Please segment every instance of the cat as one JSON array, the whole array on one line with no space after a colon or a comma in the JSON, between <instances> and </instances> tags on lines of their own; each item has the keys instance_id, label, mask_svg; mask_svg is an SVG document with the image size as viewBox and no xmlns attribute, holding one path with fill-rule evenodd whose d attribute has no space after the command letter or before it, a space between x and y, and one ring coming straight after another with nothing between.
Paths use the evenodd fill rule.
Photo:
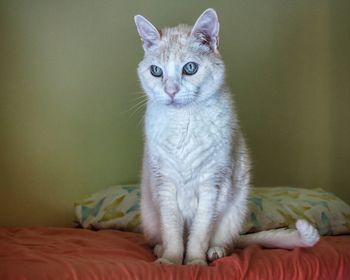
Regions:
<instances>
[{"instance_id":1,"label":"cat","mask_svg":"<svg viewBox=\"0 0 350 280\"><path fill-rule=\"evenodd\" d=\"M297 220L296 229L267 231L239 236L247 209L247 199L250 183L250 160L245 141L242 135L231 95L225 84L225 66L218 50L219 36L219 22L215 10L207 9L200 16L192 27L185 25L159 30L141 15L134 16L135 23L143 44L144 56L138 67L138 76L148 100L145 115L145 142L141 184L141 207L142 227L146 239L153 248L157 257L156 262L166 264L193 264L204 265L229 254L234 247L244 247L251 244L259 244L266 247L291 248L312 246L320 239L317 230L305 220Z\"/></svg>"}]
</instances>

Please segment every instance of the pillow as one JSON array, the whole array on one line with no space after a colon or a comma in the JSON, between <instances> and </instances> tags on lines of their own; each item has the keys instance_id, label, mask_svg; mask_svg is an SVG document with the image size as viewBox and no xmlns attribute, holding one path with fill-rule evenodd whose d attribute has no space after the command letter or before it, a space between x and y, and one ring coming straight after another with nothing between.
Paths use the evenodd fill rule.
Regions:
<instances>
[{"instance_id":1,"label":"pillow","mask_svg":"<svg viewBox=\"0 0 350 280\"><path fill-rule=\"evenodd\" d=\"M350 233L350 206L341 200L333 194L320 189L306 189L290 187L261 187L252 189L248 199L248 206L249 210L241 234L285 227L293 228L297 219L303 218L316 226L321 235L333 235ZM97 229L117 229L137 232L141 232L140 221L140 190L138 185L127 185L123 186L114 186L102 191L96 193L74 204L78 223L82 228Z\"/></svg>"},{"instance_id":2,"label":"pillow","mask_svg":"<svg viewBox=\"0 0 350 280\"><path fill-rule=\"evenodd\" d=\"M243 231L243 233L273 229L283 227L294 228L297 219L304 219L308 221L316 227L321 235L335 235L339 234L350 233L350 206L334 195L321 189L307 189L291 187L262 187L258 188L252 188L252 191L248 199L249 203L249 209Z\"/></svg>"},{"instance_id":3,"label":"pillow","mask_svg":"<svg viewBox=\"0 0 350 280\"><path fill-rule=\"evenodd\" d=\"M140 232L141 230L140 226L141 222L140 209L140 189L138 185L124 185L120 186L113 186L99 192L93 194L75 203L75 212L79 226L90 229L109 229L113 228L127 231Z\"/></svg>"}]
</instances>

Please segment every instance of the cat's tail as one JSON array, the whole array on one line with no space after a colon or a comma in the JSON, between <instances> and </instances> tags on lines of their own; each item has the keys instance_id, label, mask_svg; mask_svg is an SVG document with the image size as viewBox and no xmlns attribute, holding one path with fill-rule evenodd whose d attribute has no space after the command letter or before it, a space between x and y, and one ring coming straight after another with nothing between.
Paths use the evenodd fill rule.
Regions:
<instances>
[{"instance_id":1,"label":"cat's tail","mask_svg":"<svg viewBox=\"0 0 350 280\"><path fill-rule=\"evenodd\" d=\"M298 220L296 223L296 229L280 229L270 230L243 235L242 234L236 242L235 247L241 248L245 248L249 245L260 245L267 248L273 248L292 249L296 247L310 247L316 244L320 237L318 232L315 227L305 220Z\"/></svg>"}]
</instances>

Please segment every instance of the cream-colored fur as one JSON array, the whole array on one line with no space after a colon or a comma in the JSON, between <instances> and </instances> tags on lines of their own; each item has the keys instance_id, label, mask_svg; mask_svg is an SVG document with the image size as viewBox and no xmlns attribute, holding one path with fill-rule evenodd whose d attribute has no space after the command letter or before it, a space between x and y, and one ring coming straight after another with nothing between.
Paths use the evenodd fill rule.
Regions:
<instances>
[{"instance_id":1,"label":"cream-colored fur","mask_svg":"<svg viewBox=\"0 0 350 280\"><path fill-rule=\"evenodd\" d=\"M292 248L296 246L312 246L318 239L318 232L305 221L298 221L297 230L265 232L239 237L247 208L247 197L250 181L250 161L245 142L240 130L230 93L224 83L225 70L223 62L218 51L219 25L216 13L213 9L208 9L199 18L193 27L184 25L159 31L147 20L141 16L135 16L135 22L145 50L145 55L138 68L138 74L143 88L148 98L145 120L145 144L141 187L142 194L141 207L143 231L158 258L157 262L171 264L205 264L228 254L233 246L245 246L249 244L261 244L268 247ZM198 65L198 71L192 75L185 74L183 66L190 61ZM157 77L151 74L151 64L161 69L162 75Z\"/></svg>"}]
</instances>

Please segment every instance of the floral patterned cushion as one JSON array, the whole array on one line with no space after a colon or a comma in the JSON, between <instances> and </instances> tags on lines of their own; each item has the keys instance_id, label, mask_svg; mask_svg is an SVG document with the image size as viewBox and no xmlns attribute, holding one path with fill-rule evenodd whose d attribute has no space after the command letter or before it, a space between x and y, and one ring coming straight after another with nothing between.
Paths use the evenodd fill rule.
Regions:
<instances>
[{"instance_id":1,"label":"floral patterned cushion","mask_svg":"<svg viewBox=\"0 0 350 280\"><path fill-rule=\"evenodd\" d=\"M243 229L241 234L284 227L294 227L295 221L300 218L305 219L317 227L321 235L332 235L350 233L350 206L341 200L333 194L320 189L306 189L290 187L261 187L252 189L248 199L249 209ZM114 186L102 191L96 193L74 204L78 223L84 228L104 229L111 228L129 231L140 232L140 190L138 185L127 185L123 186Z\"/></svg>"},{"instance_id":2,"label":"floral patterned cushion","mask_svg":"<svg viewBox=\"0 0 350 280\"><path fill-rule=\"evenodd\" d=\"M84 228L95 229L109 229L113 228L128 231L139 232L141 231L140 226L141 219L140 214L140 190L138 185L124 185L120 186L114 186L102 191L93 194L80 201L75 203L75 210L78 223Z\"/></svg>"},{"instance_id":3,"label":"floral patterned cushion","mask_svg":"<svg viewBox=\"0 0 350 280\"><path fill-rule=\"evenodd\" d=\"M291 187L263 187L259 188L253 188L249 198L249 210L243 232L253 232L284 227L293 228L297 219L305 219L317 227L321 235L334 235L346 233L350 233L350 206L331 193L320 189L306 189Z\"/></svg>"}]
</instances>

